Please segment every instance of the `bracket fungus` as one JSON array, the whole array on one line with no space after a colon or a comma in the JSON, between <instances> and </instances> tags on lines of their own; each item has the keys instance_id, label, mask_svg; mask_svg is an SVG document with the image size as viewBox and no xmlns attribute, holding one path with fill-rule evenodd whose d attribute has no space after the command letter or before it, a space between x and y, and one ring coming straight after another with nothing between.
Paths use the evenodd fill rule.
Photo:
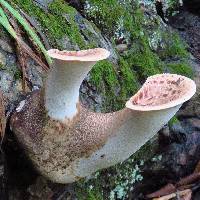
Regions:
<instances>
[{"instance_id":1,"label":"bracket fungus","mask_svg":"<svg viewBox=\"0 0 200 200\"><path fill-rule=\"evenodd\" d=\"M109 52L104 49L98 48L89 50L77 51L69 51L49 50L48 53L54 60L43 89L31 93L19 106L16 110L11 119L11 127L19 141L32 161L36 169L42 174L54 182L63 183L70 183L87 176L98 170L114 165L125 160L135 152L167 123L175 114L184 102L188 100L194 95L196 88L195 82L186 77L174 74L160 74L149 77L142 87L126 104L125 108L119 111L111 113L95 113L85 108L79 101L79 87L85 77L95 63L99 60L105 59L109 56Z\"/></svg>"}]
</instances>

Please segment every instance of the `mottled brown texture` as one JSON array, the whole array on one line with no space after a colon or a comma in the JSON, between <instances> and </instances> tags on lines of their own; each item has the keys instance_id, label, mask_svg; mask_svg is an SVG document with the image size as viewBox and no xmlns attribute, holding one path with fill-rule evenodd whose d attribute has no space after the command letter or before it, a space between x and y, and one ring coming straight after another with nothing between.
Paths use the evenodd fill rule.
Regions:
<instances>
[{"instance_id":1,"label":"mottled brown texture","mask_svg":"<svg viewBox=\"0 0 200 200\"><path fill-rule=\"evenodd\" d=\"M168 103L177 99L184 95L187 91L186 82L183 77L175 76L171 75L171 76L162 75L162 76L151 78L153 79L148 79L141 90L137 94L133 99L133 104L136 105L146 106L151 105L151 106L156 105L156 106Z\"/></svg>"},{"instance_id":2,"label":"mottled brown texture","mask_svg":"<svg viewBox=\"0 0 200 200\"><path fill-rule=\"evenodd\" d=\"M11 125L18 139L23 145L30 157L38 168L44 167L46 172L49 173L53 170L63 170L63 174L66 168L76 159L89 156L104 145L108 138L123 122L126 117L121 116L124 115L129 115L131 111L127 109L114 113L116 114L110 113L111 114L95 113L91 112L79 105L77 105L77 113L72 120L66 119L63 123L59 121L49 118L46 114L43 102L42 92L38 91L33 93L27 98L24 106L19 112L15 112L11 119ZM71 170L71 174L73 174L73 170Z\"/></svg>"}]
</instances>

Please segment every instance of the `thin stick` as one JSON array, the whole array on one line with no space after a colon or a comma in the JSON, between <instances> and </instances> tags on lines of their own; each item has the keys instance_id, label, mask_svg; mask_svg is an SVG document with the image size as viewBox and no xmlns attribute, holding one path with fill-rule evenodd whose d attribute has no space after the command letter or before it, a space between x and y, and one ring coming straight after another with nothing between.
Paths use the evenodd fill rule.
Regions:
<instances>
[{"instance_id":1,"label":"thin stick","mask_svg":"<svg viewBox=\"0 0 200 200\"><path fill-rule=\"evenodd\" d=\"M169 200L173 198L177 197L177 195L181 197L187 195L192 192L190 189L186 189L186 190L176 192L178 193L174 193L161 197L152 199L155 200Z\"/></svg>"}]
</instances>

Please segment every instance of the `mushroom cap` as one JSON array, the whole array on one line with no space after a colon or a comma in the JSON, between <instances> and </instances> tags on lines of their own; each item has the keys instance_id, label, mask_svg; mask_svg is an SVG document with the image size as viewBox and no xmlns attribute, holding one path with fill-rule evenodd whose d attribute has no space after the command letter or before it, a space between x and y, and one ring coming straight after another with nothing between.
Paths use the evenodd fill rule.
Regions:
<instances>
[{"instance_id":1,"label":"mushroom cap","mask_svg":"<svg viewBox=\"0 0 200 200\"><path fill-rule=\"evenodd\" d=\"M141 89L132 97L127 101L126 106L128 108L134 110L142 111L159 110L165 109L179 105L190 99L195 93L196 91L196 85L194 81L186 77L180 75L174 74L156 74L158 75L150 76L143 85Z\"/></svg>"},{"instance_id":2,"label":"mushroom cap","mask_svg":"<svg viewBox=\"0 0 200 200\"><path fill-rule=\"evenodd\" d=\"M52 49L48 50L48 52L49 56L55 59L57 59L65 61L97 61L105 59L109 57L110 53L108 50L101 48L96 48L92 49L76 51L61 51L57 49Z\"/></svg>"}]
</instances>

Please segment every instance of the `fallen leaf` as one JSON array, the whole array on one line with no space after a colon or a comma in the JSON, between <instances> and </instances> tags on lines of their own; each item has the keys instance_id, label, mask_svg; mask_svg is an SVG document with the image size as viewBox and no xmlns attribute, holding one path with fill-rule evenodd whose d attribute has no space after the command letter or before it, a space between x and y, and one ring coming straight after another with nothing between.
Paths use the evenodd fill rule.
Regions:
<instances>
[{"instance_id":1,"label":"fallen leaf","mask_svg":"<svg viewBox=\"0 0 200 200\"><path fill-rule=\"evenodd\" d=\"M147 198L153 198L166 195L172 193L176 191L176 187L172 184L168 184L166 185L157 191L150 194L146 195Z\"/></svg>"},{"instance_id":2,"label":"fallen leaf","mask_svg":"<svg viewBox=\"0 0 200 200\"><path fill-rule=\"evenodd\" d=\"M164 196L152 199L155 200L169 200L178 196L180 198L181 196L182 199L180 200L187 200L189 199L184 199L182 198L189 194L193 192L189 189L188 189L181 191L176 191L178 192L174 193Z\"/></svg>"},{"instance_id":3,"label":"fallen leaf","mask_svg":"<svg viewBox=\"0 0 200 200\"><path fill-rule=\"evenodd\" d=\"M191 200L192 198L192 192L191 191L189 192L183 196L180 200Z\"/></svg>"},{"instance_id":4,"label":"fallen leaf","mask_svg":"<svg viewBox=\"0 0 200 200\"><path fill-rule=\"evenodd\" d=\"M180 180L176 185L176 187L180 187L181 186L190 184L195 182L199 180L200 180L200 173L194 173L190 175L180 179Z\"/></svg>"},{"instance_id":5,"label":"fallen leaf","mask_svg":"<svg viewBox=\"0 0 200 200\"><path fill-rule=\"evenodd\" d=\"M200 174L200 162L199 160L198 164L197 164L195 169L194 172L197 173L199 172Z\"/></svg>"}]
</instances>

